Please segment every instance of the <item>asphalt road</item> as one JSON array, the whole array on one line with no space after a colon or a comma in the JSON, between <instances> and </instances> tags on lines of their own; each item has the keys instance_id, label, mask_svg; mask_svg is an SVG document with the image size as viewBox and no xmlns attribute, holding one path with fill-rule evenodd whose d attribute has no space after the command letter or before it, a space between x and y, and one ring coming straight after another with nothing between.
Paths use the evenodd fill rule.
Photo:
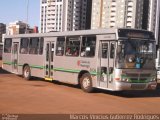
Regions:
<instances>
[{"instance_id":1,"label":"asphalt road","mask_svg":"<svg viewBox=\"0 0 160 120\"><path fill-rule=\"evenodd\" d=\"M147 114L145 113L153 114L160 113L160 84L155 91L136 91L120 93L106 91L97 89L94 93L84 93L82 90L75 86L56 82L50 83L52 82L47 82L39 78L35 78L29 81L25 80L20 76L8 73L0 68L0 113L9 113L20 114L18 113L25 114L67 114L67 113L71 114L91 113L89 114L102 113L107 114L111 113L132 114L132 113L137 114Z\"/></svg>"}]
</instances>

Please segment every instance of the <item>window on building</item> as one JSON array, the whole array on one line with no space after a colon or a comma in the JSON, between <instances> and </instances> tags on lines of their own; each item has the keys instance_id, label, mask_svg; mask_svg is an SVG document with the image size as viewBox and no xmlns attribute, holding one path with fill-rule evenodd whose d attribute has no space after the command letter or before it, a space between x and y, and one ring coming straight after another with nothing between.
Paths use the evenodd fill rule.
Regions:
<instances>
[{"instance_id":1,"label":"window on building","mask_svg":"<svg viewBox=\"0 0 160 120\"><path fill-rule=\"evenodd\" d=\"M7 38L5 39L4 48L4 53L11 53L12 40L11 38Z\"/></svg>"},{"instance_id":2,"label":"window on building","mask_svg":"<svg viewBox=\"0 0 160 120\"><path fill-rule=\"evenodd\" d=\"M23 54L27 54L28 53L28 49L29 39L27 38L22 38L21 40L20 53Z\"/></svg>"},{"instance_id":3,"label":"window on building","mask_svg":"<svg viewBox=\"0 0 160 120\"><path fill-rule=\"evenodd\" d=\"M76 36L78 37L67 37L66 42L66 53L65 51L66 56L76 56L74 57L79 56L80 44L80 37Z\"/></svg>"},{"instance_id":4,"label":"window on building","mask_svg":"<svg viewBox=\"0 0 160 120\"><path fill-rule=\"evenodd\" d=\"M96 36L86 36L82 37L81 52L81 57L94 57L95 55L96 41Z\"/></svg>"},{"instance_id":5,"label":"window on building","mask_svg":"<svg viewBox=\"0 0 160 120\"><path fill-rule=\"evenodd\" d=\"M59 56L63 56L64 54L64 48L65 38L64 37L61 37L57 38L56 52L56 55Z\"/></svg>"}]
</instances>

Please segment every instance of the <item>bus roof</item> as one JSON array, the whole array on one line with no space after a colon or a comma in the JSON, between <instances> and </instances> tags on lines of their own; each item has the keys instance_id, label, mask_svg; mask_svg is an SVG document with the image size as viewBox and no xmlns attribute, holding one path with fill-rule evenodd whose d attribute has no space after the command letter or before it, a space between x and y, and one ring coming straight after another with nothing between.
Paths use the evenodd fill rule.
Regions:
<instances>
[{"instance_id":1,"label":"bus roof","mask_svg":"<svg viewBox=\"0 0 160 120\"><path fill-rule=\"evenodd\" d=\"M105 33L109 34L113 34L118 32L118 30L124 30L128 31L126 30L142 31L147 32L146 30L130 29L124 28L111 28L107 29L102 29L86 30L71 31L61 32L57 32L41 33L35 33L25 34L9 35L5 35L4 38L14 38L29 37L52 37L65 36L69 36L84 35L92 35L103 34L107 34Z\"/></svg>"}]
</instances>

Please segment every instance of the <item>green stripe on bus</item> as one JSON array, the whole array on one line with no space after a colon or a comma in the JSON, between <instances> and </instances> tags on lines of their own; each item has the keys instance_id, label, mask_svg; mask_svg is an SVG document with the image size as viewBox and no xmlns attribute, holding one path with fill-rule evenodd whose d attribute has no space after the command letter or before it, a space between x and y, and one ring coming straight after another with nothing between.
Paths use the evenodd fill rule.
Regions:
<instances>
[{"instance_id":1,"label":"green stripe on bus","mask_svg":"<svg viewBox=\"0 0 160 120\"><path fill-rule=\"evenodd\" d=\"M18 64L18 66L24 66L22 64Z\"/></svg>"},{"instance_id":2,"label":"green stripe on bus","mask_svg":"<svg viewBox=\"0 0 160 120\"><path fill-rule=\"evenodd\" d=\"M3 62L3 64L10 65L14 64L11 62Z\"/></svg>"},{"instance_id":3,"label":"green stripe on bus","mask_svg":"<svg viewBox=\"0 0 160 120\"><path fill-rule=\"evenodd\" d=\"M33 68L44 69L44 66L40 66L32 65L29 67Z\"/></svg>"},{"instance_id":4,"label":"green stripe on bus","mask_svg":"<svg viewBox=\"0 0 160 120\"><path fill-rule=\"evenodd\" d=\"M65 72L75 73L79 73L81 71L79 70L69 69L59 68L55 68L52 70ZM90 72L91 75L97 75L97 73L95 72Z\"/></svg>"},{"instance_id":5,"label":"green stripe on bus","mask_svg":"<svg viewBox=\"0 0 160 120\"><path fill-rule=\"evenodd\" d=\"M59 71L72 73L78 73L81 71L79 70L70 69L58 68L54 68L50 70ZM31 68L44 69L46 69L46 67L44 66L30 65ZM4 64L11 65L15 64L14 63L10 62L4 62ZM97 75L97 72L90 72L91 75ZM22 67L23 65L24 64L19 64L17 65Z\"/></svg>"},{"instance_id":6,"label":"green stripe on bus","mask_svg":"<svg viewBox=\"0 0 160 120\"><path fill-rule=\"evenodd\" d=\"M53 70L58 71L66 72L75 73L79 73L81 71L79 70L70 69L58 68L53 68Z\"/></svg>"},{"instance_id":7,"label":"green stripe on bus","mask_svg":"<svg viewBox=\"0 0 160 120\"><path fill-rule=\"evenodd\" d=\"M91 75L97 75L97 72L90 72Z\"/></svg>"}]
</instances>

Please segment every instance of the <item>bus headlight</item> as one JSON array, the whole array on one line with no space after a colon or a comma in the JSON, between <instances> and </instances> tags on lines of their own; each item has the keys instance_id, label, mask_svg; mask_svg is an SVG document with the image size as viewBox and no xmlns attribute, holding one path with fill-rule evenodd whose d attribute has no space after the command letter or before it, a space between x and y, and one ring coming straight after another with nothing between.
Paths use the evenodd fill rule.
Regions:
<instances>
[{"instance_id":1,"label":"bus headlight","mask_svg":"<svg viewBox=\"0 0 160 120\"><path fill-rule=\"evenodd\" d=\"M152 78L151 78L150 82L152 82L156 81L156 78L154 77Z\"/></svg>"},{"instance_id":2,"label":"bus headlight","mask_svg":"<svg viewBox=\"0 0 160 120\"><path fill-rule=\"evenodd\" d=\"M122 78L121 81L124 82L128 82L128 79L126 78Z\"/></svg>"},{"instance_id":3,"label":"bus headlight","mask_svg":"<svg viewBox=\"0 0 160 120\"><path fill-rule=\"evenodd\" d=\"M130 64L131 63L135 60L131 57L129 59Z\"/></svg>"},{"instance_id":4,"label":"bus headlight","mask_svg":"<svg viewBox=\"0 0 160 120\"><path fill-rule=\"evenodd\" d=\"M130 56L128 59L128 62L132 63L135 62L135 57L134 56Z\"/></svg>"}]
</instances>

